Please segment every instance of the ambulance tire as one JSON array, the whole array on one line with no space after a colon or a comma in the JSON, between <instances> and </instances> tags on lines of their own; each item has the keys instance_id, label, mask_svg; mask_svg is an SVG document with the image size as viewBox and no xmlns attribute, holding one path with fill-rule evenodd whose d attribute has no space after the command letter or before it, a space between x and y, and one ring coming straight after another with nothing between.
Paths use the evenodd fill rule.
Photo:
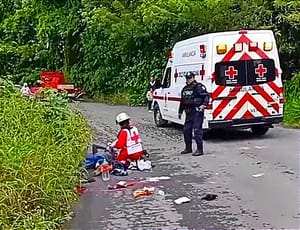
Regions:
<instances>
[{"instance_id":1,"label":"ambulance tire","mask_svg":"<svg viewBox=\"0 0 300 230\"><path fill-rule=\"evenodd\" d=\"M159 104L155 104L153 109L154 120L157 127L163 127L167 125L168 121L163 119L161 114L160 109L158 105Z\"/></svg>"},{"instance_id":2,"label":"ambulance tire","mask_svg":"<svg viewBox=\"0 0 300 230\"><path fill-rule=\"evenodd\" d=\"M269 127L263 126L257 125L259 126L252 126L251 129L252 133L257 136L265 135L269 129Z\"/></svg>"}]
</instances>

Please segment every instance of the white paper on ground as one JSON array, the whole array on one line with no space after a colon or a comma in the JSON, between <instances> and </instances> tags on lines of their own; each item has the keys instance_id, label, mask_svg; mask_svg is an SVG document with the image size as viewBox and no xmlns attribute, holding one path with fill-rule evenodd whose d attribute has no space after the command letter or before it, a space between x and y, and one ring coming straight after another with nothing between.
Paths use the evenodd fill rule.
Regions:
<instances>
[{"instance_id":1,"label":"white paper on ground","mask_svg":"<svg viewBox=\"0 0 300 230\"><path fill-rule=\"evenodd\" d=\"M179 198L173 201L177 204L180 204L190 202L190 199L186 197L182 197L180 198Z\"/></svg>"},{"instance_id":2,"label":"white paper on ground","mask_svg":"<svg viewBox=\"0 0 300 230\"><path fill-rule=\"evenodd\" d=\"M258 174L254 174L251 176L255 178L259 177L264 176L264 173L259 173Z\"/></svg>"},{"instance_id":3,"label":"white paper on ground","mask_svg":"<svg viewBox=\"0 0 300 230\"><path fill-rule=\"evenodd\" d=\"M249 147L241 147L240 150L249 150L251 148Z\"/></svg>"},{"instance_id":4,"label":"white paper on ground","mask_svg":"<svg viewBox=\"0 0 300 230\"><path fill-rule=\"evenodd\" d=\"M147 176L146 181L151 182L157 182L161 180L168 180L171 178L167 176L162 176L160 177L148 177Z\"/></svg>"},{"instance_id":5,"label":"white paper on ground","mask_svg":"<svg viewBox=\"0 0 300 230\"><path fill-rule=\"evenodd\" d=\"M256 149L262 149L266 148L266 146L255 146Z\"/></svg>"},{"instance_id":6,"label":"white paper on ground","mask_svg":"<svg viewBox=\"0 0 300 230\"><path fill-rule=\"evenodd\" d=\"M148 170L152 168L152 165L151 161L147 160L148 161L140 160L136 163L138 164L138 169L142 171L144 170Z\"/></svg>"},{"instance_id":7,"label":"white paper on ground","mask_svg":"<svg viewBox=\"0 0 300 230\"><path fill-rule=\"evenodd\" d=\"M121 186L127 186L127 185L126 181L119 181L117 184Z\"/></svg>"}]
</instances>

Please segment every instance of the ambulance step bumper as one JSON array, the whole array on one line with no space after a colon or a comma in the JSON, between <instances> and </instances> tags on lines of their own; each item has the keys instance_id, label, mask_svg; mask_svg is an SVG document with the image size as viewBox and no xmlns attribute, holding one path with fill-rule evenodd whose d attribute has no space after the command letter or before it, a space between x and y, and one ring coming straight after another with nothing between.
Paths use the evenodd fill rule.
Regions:
<instances>
[{"instance_id":1,"label":"ambulance step bumper","mask_svg":"<svg viewBox=\"0 0 300 230\"><path fill-rule=\"evenodd\" d=\"M208 124L208 125L210 129L223 128L248 128L254 125L261 125L272 126L272 124L276 124L282 122L283 118L283 116L273 116L271 117L258 117L250 119L240 119L228 120L210 121Z\"/></svg>"}]
</instances>

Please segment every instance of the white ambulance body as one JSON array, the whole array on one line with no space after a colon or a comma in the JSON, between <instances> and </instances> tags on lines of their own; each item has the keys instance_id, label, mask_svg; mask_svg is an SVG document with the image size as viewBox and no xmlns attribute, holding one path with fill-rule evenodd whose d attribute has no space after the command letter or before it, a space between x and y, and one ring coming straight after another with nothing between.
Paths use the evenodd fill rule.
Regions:
<instances>
[{"instance_id":1,"label":"white ambulance body","mask_svg":"<svg viewBox=\"0 0 300 230\"><path fill-rule=\"evenodd\" d=\"M283 117L283 89L281 77L281 71L276 43L273 32L268 30L242 30L236 31L213 33L199 36L182 41L176 43L172 51L167 64L162 81L162 87L155 90L153 99L154 119L157 126L162 126L169 122L183 124L185 119L185 114L178 120L178 113L181 96L181 91L185 84L185 74L190 71L195 73L197 81L205 85L210 95L210 101L205 113L205 117L203 125L203 129L224 128L252 128L252 131L257 134L264 134L272 124L281 122Z\"/></svg>"}]
</instances>

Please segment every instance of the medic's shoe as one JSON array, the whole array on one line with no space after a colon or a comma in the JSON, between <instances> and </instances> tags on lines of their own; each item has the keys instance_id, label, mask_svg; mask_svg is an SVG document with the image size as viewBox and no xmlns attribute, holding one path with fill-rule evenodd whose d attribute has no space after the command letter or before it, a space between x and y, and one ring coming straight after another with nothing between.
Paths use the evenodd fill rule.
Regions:
<instances>
[{"instance_id":1,"label":"medic's shoe","mask_svg":"<svg viewBox=\"0 0 300 230\"><path fill-rule=\"evenodd\" d=\"M192 150L186 149L185 149L180 153L183 154L187 154L192 153Z\"/></svg>"}]
</instances>

